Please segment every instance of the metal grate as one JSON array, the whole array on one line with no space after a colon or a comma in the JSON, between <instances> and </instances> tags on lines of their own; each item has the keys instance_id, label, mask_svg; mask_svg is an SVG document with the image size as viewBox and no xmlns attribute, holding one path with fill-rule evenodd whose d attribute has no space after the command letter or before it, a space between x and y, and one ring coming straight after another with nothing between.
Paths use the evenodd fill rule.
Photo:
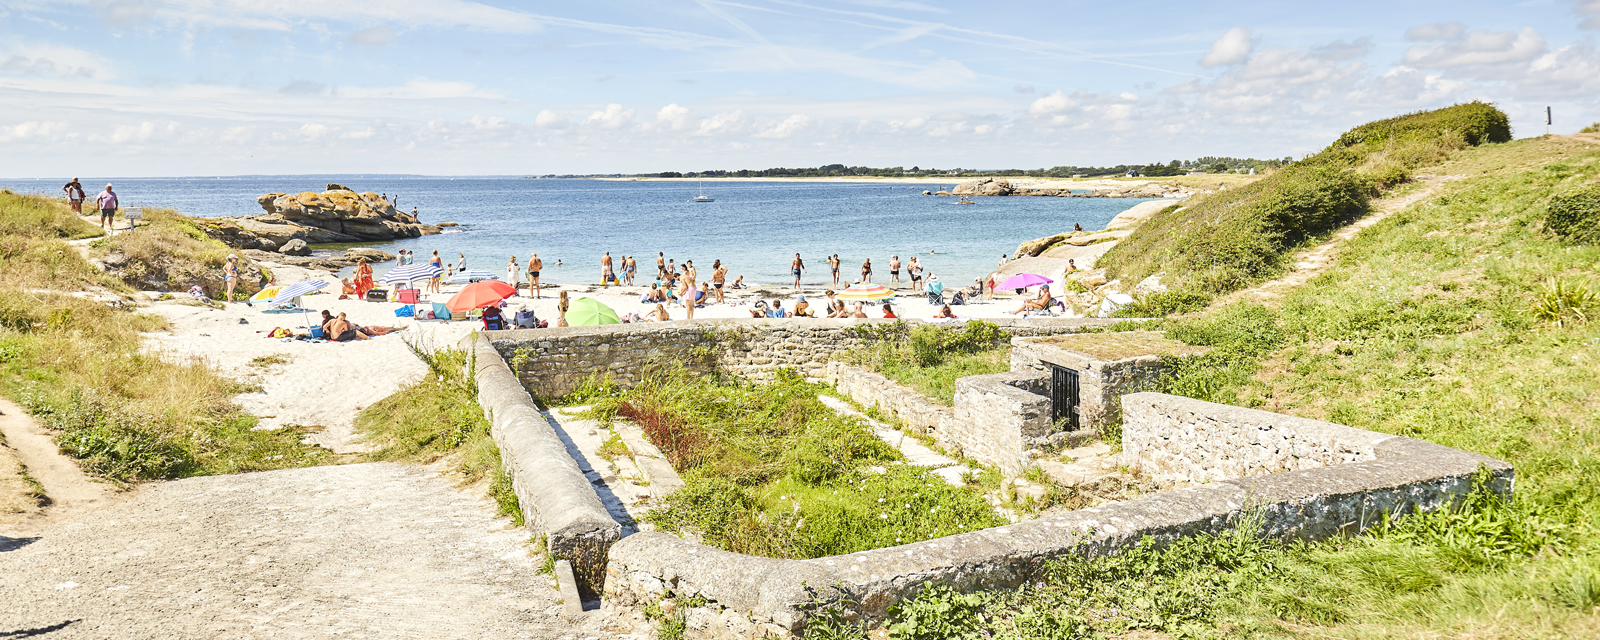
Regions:
<instances>
[{"instance_id":1,"label":"metal grate","mask_svg":"<svg viewBox=\"0 0 1600 640\"><path fill-rule=\"evenodd\" d=\"M1051 380L1050 391L1052 424L1060 424L1063 419L1067 420L1067 430L1074 431L1080 429L1078 408L1080 395L1079 374L1075 370L1051 364Z\"/></svg>"}]
</instances>

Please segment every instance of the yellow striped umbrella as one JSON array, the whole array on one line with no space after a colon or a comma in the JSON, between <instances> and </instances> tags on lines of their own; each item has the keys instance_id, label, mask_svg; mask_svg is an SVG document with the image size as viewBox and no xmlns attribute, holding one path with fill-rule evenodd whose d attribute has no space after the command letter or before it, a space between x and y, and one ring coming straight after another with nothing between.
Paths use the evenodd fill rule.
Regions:
<instances>
[{"instance_id":1,"label":"yellow striped umbrella","mask_svg":"<svg viewBox=\"0 0 1600 640\"><path fill-rule=\"evenodd\" d=\"M837 294L838 299L857 301L875 301L889 299L895 297L895 292L882 285L857 283Z\"/></svg>"}]
</instances>

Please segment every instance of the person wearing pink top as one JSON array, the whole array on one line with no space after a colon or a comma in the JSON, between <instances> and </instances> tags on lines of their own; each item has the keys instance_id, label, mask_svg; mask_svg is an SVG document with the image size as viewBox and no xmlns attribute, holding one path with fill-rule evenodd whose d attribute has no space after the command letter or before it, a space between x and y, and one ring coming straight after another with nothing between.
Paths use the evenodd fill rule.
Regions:
<instances>
[{"instance_id":1,"label":"person wearing pink top","mask_svg":"<svg viewBox=\"0 0 1600 640\"><path fill-rule=\"evenodd\" d=\"M114 226L114 216L118 207L118 199L111 184L107 184L104 191L97 196L97 204L101 212L100 221L101 227L109 229L111 225Z\"/></svg>"}]
</instances>

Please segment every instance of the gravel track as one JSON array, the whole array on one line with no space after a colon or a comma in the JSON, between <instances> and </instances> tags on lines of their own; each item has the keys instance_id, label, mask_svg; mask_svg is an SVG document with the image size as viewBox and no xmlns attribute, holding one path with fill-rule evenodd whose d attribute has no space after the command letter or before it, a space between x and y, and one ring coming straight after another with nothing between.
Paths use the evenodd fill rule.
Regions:
<instances>
[{"instance_id":1,"label":"gravel track","mask_svg":"<svg viewBox=\"0 0 1600 640\"><path fill-rule=\"evenodd\" d=\"M559 595L549 577L536 573L538 559L523 529L510 527L477 492L457 488L435 468L375 463L187 479L143 486L124 499L65 518L32 535L0 536L0 637L73 638L614 638L597 612L576 623L560 618Z\"/></svg>"}]
</instances>

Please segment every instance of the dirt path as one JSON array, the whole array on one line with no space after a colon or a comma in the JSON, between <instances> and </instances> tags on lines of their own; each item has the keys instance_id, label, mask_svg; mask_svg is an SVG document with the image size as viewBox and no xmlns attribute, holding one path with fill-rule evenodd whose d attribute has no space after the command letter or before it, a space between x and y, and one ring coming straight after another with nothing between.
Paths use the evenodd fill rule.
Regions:
<instances>
[{"instance_id":1,"label":"dirt path","mask_svg":"<svg viewBox=\"0 0 1600 640\"><path fill-rule=\"evenodd\" d=\"M1419 188L1402 196L1371 201L1372 213L1339 230L1327 241L1315 247L1295 254L1291 271L1277 279L1221 297L1212 303L1212 307L1219 307L1241 300L1264 302L1277 300L1322 272L1333 263L1341 246L1363 230L1370 228L1411 205L1433 196L1444 183L1467 177L1455 175L1446 176L1425 175L1416 177Z\"/></svg>"},{"instance_id":2,"label":"dirt path","mask_svg":"<svg viewBox=\"0 0 1600 640\"><path fill-rule=\"evenodd\" d=\"M48 629L48 638L301 638L334 636L361 638L618 638L598 611L579 622L565 621L550 577L536 573L538 562L524 529L511 527L476 490L457 488L431 467L377 463L198 478L146 485L128 498L25 537L0 538L0 638L27 636Z\"/></svg>"},{"instance_id":3,"label":"dirt path","mask_svg":"<svg viewBox=\"0 0 1600 640\"><path fill-rule=\"evenodd\" d=\"M117 492L112 486L92 480L69 458L61 454L51 435L19 406L0 397L0 433L4 433L6 446L29 475L41 485L48 500L41 511L37 511L18 521L10 523L0 530L26 531L72 514L109 504Z\"/></svg>"}]
</instances>

